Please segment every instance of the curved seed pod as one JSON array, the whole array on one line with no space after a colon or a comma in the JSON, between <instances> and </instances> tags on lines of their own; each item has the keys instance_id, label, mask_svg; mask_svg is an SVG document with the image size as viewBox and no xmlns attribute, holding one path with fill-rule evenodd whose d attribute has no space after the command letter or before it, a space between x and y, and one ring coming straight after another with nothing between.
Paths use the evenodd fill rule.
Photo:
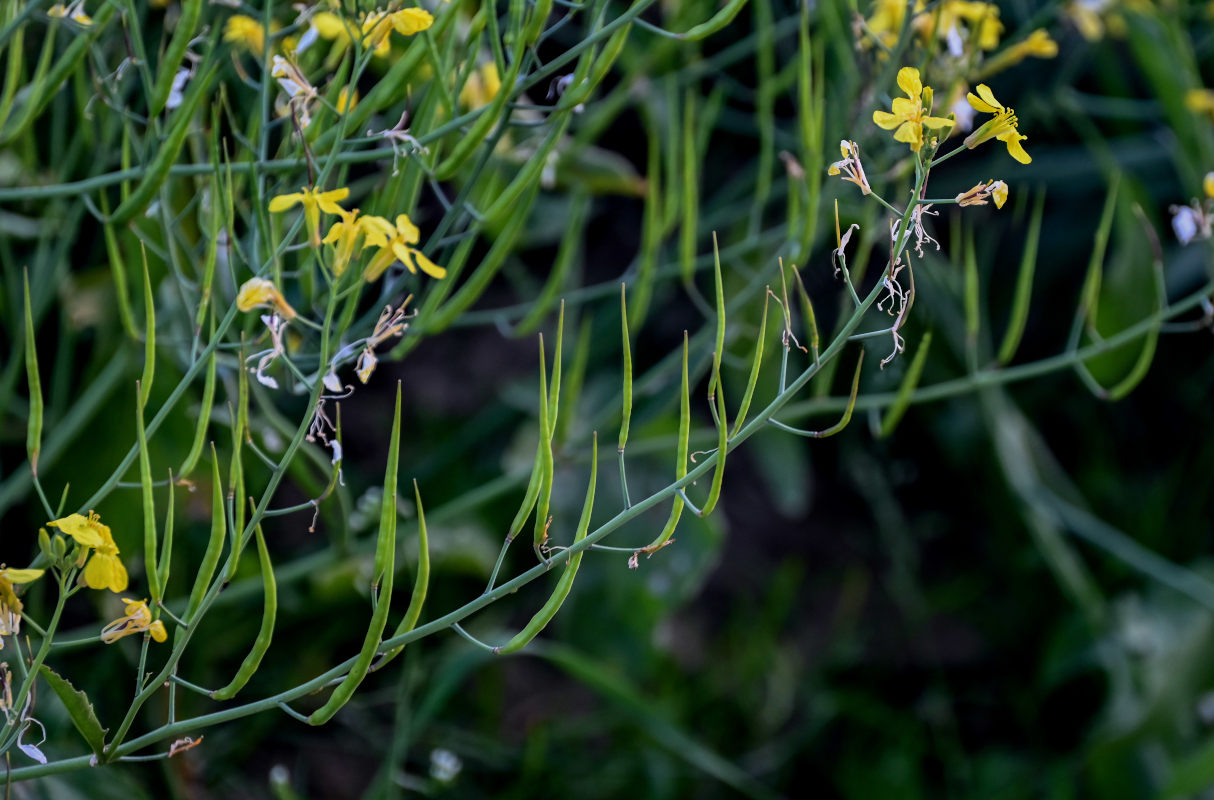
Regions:
<instances>
[{"instance_id":1,"label":"curved seed pod","mask_svg":"<svg viewBox=\"0 0 1214 800\"><path fill-rule=\"evenodd\" d=\"M350 699L367 674L381 642L389 611L394 579L395 541L397 522L397 484L400 430L401 386L398 381L394 417L383 491L383 499L373 572L372 588L379 587L378 595L370 624L358 657L343 681L336 687L326 703L306 719L309 725L325 724Z\"/></svg>"},{"instance_id":2,"label":"curved seed pod","mask_svg":"<svg viewBox=\"0 0 1214 800\"><path fill-rule=\"evenodd\" d=\"M618 449L621 454L624 452L628 437L633 403L633 372L626 300L626 285L621 282L621 292L620 296L623 367L622 410L621 424L618 442Z\"/></svg>"},{"instance_id":3,"label":"curved seed pod","mask_svg":"<svg viewBox=\"0 0 1214 800\"><path fill-rule=\"evenodd\" d=\"M805 430L789 426L773 418L767 421L774 426L784 431L809 438L827 438L840 432L850 423L858 395L858 390L865 351L862 349L855 368L849 399L842 416L838 422L829 428L818 431Z\"/></svg>"},{"instance_id":4,"label":"curved seed pod","mask_svg":"<svg viewBox=\"0 0 1214 800\"><path fill-rule=\"evenodd\" d=\"M157 67L157 77L149 103L149 116L158 115L164 108L170 94L174 77L181 63L190 42L193 38L201 15L204 0L184 0L173 35L163 57Z\"/></svg>"},{"instance_id":5,"label":"curved seed pod","mask_svg":"<svg viewBox=\"0 0 1214 800\"><path fill-rule=\"evenodd\" d=\"M33 476L37 476L38 459L41 448L44 409L30 298L28 268L23 273L24 330L25 334L24 351L29 391L29 408L27 432L27 455Z\"/></svg>"},{"instance_id":6,"label":"curved seed pod","mask_svg":"<svg viewBox=\"0 0 1214 800\"><path fill-rule=\"evenodd\" d=\"M419 488L415 478L414 484L419 526L419 546L418 568L409 605L403 618L389 638L394 638L413 630L419 618L427 595L430 570L430 563L427 528ZM370 670L374 671L380 669L399 654L404 649L403 645L386 652Z\"/></svg>"},{"instance_id":7,"label":"curved seed pod","mask_svg":"<svg viewBox=\"0 0 1214 800\"><path fill-rule=\"evenodd\" d=\"M161 146L138 187L115 210L109 221L115 224L125 223L145 209L152 200L166 179L181 150L197 108L208 91L219 70L219 61L214 61L207 70L192 81L181 106L175 111Z\"/></svg>"},{"instance_id":8,"label":"curved seed pod","mask_svg":"<svg viewBox=\"0 0 1214 800\"><path fill-rule=\"evenodd\" d=\"M534 615L527 625L504 645L492 649L494 653L503 654L515 652L521 649L543 630L559 610L570 591L577 573L584 551L579 551L571 556L552 594L541 609ZM574 543L580 542L587 534L593 507L597 476L597 431L593 438L591 474L583 509L574 538Z\"/></svg>"},{"instance_id":9,"label":"curved seed pod","mask_svg":"<svg viewBox=\"0 0 1214 800\"><path fill-rule=\"evenodd\" d=\"M688 336L685 330L683 347L681 396L676 469L676 480L682 480L687 475L687 463L690 428L690 409L688 367ZM675 531L685 504L682 496L676 495L673 501L670 515L664 528L652 542L638 552L652 553L666 545Z\"/></svg>"},{"instance_id":10,"label":"curved seed pod","mask_svg":"<svg viewBox=\"0 0 1214 800\"><path fill-rule=\"evenodd\" d=\"M715 345L709 389L709 403L718 431L718 442L716 454L716 463L708 497L698 515L705 516L713 510L719 499L728 447L728 424L720 369L725 339L726 314L717 235L714 230L713 236L714 256L714 283L715 287L717 320Z\"/></svg>"},{"instance_id":11,"label":"curved seed pod","mask_svg":"<svg viewBox=\"0 0 1214 800\"><path fill-rule=\"evenodd\" d=\"M722 29L733 21L733 20L746 4L746 0L729 0L731 1L708 20L696 26L681 34L675 34L674 38L691 41L698 41Z\"/></svg>"},{"instance_id":12,"label":"curved seed pod","mask_svg":"<svg viewBox=\"0 0 1214 800\"><path fill-rule=\"evenodd\" d=\"M547 536L548 517L554 474L554 458L552 450L550 392L546 376L546 362L544 358L542 334L540 340L541 373L540 378L540 442L537 453L539 469L535 522L533 530L533 543L537 556L542 557L540 548Z\"/></svg>"},{"instance_id":13,"label":"curved seed pod","mask_svg":"<svg viewBox=\"0 0 1214 800\"><path fill-rule=\"evenodd\" d=\"M217 700L231 699L243 687L257 670L270 645L275 624L277 605L277 595L275 574L262 531L258 524L255 528L256 541L263 583L264 601L262 623L252 648L242 663L236 674L228 685L212 692L211 697Z\"/></svg>"},{"instance_id":14,"label":"curved seed pod","mask_svg":"<svg viewBox=\"0 0 1214 800\"><path fill-rule=\"evenodd\" d=\"M226 516L223 491L217 456L213 442L211 446L213 468L212 473L213 488L212 519L211 531L207 546L197 572L185 614L183 618L187 623L191 623L207 591L222 552L226 531Z\"/></svg>"}]
</instances>

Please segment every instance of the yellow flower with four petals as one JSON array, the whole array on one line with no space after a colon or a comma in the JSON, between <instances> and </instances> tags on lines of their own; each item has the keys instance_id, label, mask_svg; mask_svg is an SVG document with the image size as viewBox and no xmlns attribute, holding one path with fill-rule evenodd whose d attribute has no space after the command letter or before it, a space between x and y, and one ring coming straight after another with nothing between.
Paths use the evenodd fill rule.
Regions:
<instances>
[{"instance_id":1,"label":"yellow flower with four petals","mask_svg":"<svg viewBox=\"0 0 1214 800\"><path fill-rule=\"evenodd\" d=\"M966 95L969 103L976 111L995 115L964 139L964 143L967 148L972 149L993 138L1005 143L1011 156L1020 163L1027 164L1031 162L1031 158L1020 143L1026 136L1019 133L1017 127L1017 118L1013 109L1003 106L994 96L989 87L980 83L977 87L977 95L971 92Z\"/></svg>"},{"instance_id":2,"label":"yellow flower with four petals","mask_svg":"<svg viewBox=\"0 0 1214 800\"><path fill-rule=\"evenodd\" d=\"M873 113L873 122L885 130L895 130L894 139L908 144L913 152L918 152L924 144L924 128L937 129L953 126L953 119L929 116L932 99L932 88L923 86L918 68L904 67L898 72L897 83L908 96L892 99L892 113L879 110Z\"/></svg>"},{"instance_id":3,"label":"yellow flower with four petals","mask_svg":"<svg viewBox=\"0 0 1214 800\"><path fill-rule=\"evenodd\" d=\"M278 195L271 199L267 210L273 213L278 213L289 209L299 204L303 205L310 243L314 246L319 246L322 242L319 230L321 211L330 214L341 215L344 210L337 204L349 195L349 188L343 187L329 191L320 191L315 188L302 187L300 192Z\"/></svg>"}]
</instances>

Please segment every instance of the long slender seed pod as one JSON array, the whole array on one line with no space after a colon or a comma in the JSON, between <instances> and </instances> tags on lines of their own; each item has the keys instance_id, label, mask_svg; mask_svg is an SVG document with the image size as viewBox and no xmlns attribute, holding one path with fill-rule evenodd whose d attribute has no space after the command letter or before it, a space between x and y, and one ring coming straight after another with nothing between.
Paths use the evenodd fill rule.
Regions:
<instances>
[{"instance_id":1,"label":"long slender seed pod","mask_svg":"<svg viewBox=\"0 0 1214 800\"><path fill-rule=\"evenodd\" d=\"M542 546L547 537L548 519L554 473L554 460L552 445L549 399L550 391L546 377L546 364L544 356L542 334L540 340L541 373L540 394L540 433L541 439L538 453L540 469L535 521L533 529L533 546L538 557L542 558Z\"/></svg>"},{"instance_id":2,"label":"long slender seed pod","mask_svg":"<svg viewBox=\"0 0 1214 800\"><path fill-rule=\"evenodd\" d=\"M28 269L23 270L24 349L29 395L29 407L26 442L28 459L33 475L37 476L38 460L41 448L44 409L30 296Z\"/></svg>"},{"instance_id":3,"label":"long slender seed pod","mask_svg":"<svg viewBox=\"0 0 1214 800\"><path fill-rule=\"evenodd\" d=\"M543 630L556 614L569 594L585 551L579 551L571 556L552 594L541 609L536 613L525 627L504 645L493 649L494 653L503 654L516 652L521 649ZM587 534L593 508L597 476L597 431L593 438L591 466L591 474L582 513L574 537L574 543L581 541Z\"/></svg>"},{"instance_id":4,"label":"long slender seed pod","mask_svg":"<svg viewBox=\"0 0 1214 800\"><path fill-rule=\"evenodd\" d=\"M562 377L563 359L563 329L565 305L563 299L559 307L557 332L554 350L554 360L548 400L549 423L547 433L550 441L554 437L557 423L560 400L560 389Z\"/></svg>"},{"instance_id":5,"label":"long slender seed pod","mask_svg":"<svg viewBox=\"0 0 1214 800\"><path fill-rule=\"evenodd\" d=\"M142 390L137 381L136 404L136 416L139 456L139 467L142 492L142 506L144 525L143 541L146 577L149 584L149 593L154 603L158 603L163 597L162 590L158 580L157 561L157 534L154 505L153 486L144 420L144 411L141 399Z\"/></svg>"},{"instance_id":6,"label":"long slender seed pod","mask_svg":"<svg viewBox=\"0 0 1214 800\"><path fill-rule=\"evenodd\" d=\"M223 490L217 455L213 442L211 446L213 492L211 530L206 549L197 571L184 618L185 622L192 624L196 613L208 589L222 552L226 533L226 515Z\"/></svg>"},{"instance_id":7,"label":"long slender seed pod","mask_svg":"<svg viewBox=\"0 0 1214 800\"><path fill-rule=\"evenodd\" d=\"M685 330L683 347L681 397L676 469L676 480L680 480L687 475L687 461L690 430L690 410L688 364L688 335ZM676 529L684 507L684 501L681 496L676 495L673 501L670 515L663 529L653 541L641 550L651 553L666 545Z\"/></svg>"},{"instance_id":8,"label":"long slender seed pod","mask_svg":"<svg viewBox=\"0 0 1214 800\"><path fill-rule=\"evenodd\" d=\"M140 402L145 407L149 398L154 378L156 345L155 330L156 324L154 300L148 266L146 248L141 245L142 268L145 314L145 360L142 374Z\"/></svg>"},{"instance_id":9,"label":"long slender seed pod","mask_svg":"<svg viewBox=\"0 0 1214 800\"><path fill-rule=\"evenodd\" d=\"M544 28L545 23L551 13L553 5L553 0L536 0L526 27L523 34L523 43L529 47L535 44Z\"/></svg>"},{"instance_id":10,"label":"long slender seed pod","mask_svg":"<svg viewBox=\"0 0 1214 800\"><path fill-rule=\"evenodd\" d=\"M204 3L203 0L184 0L172 37L166 50L157 67L157 78L153 88L149 102L149 110L150 116L158 115L164 108L170 94L174 77L184 57L190 42L194 37Z\"/></svg>"},{"instance_id":11,"label":"long slender seed pod","mask_svg":"<svg viewBox=\"0 0 1214 800\"><path fill-rule=\"evenodd\" d=\"M618 451L622 454L625 449L628 437L633 404L633 371L626 299L626 285L621 283L620 301L623 368L621 425L618 442Z\"/></svg>"},{"instance_id":12,"label":"long slender seed pod","mask_svg":"<svg viewBox=\"0 0 1214 800\"><path fill-rule=\"evenodd\" d=\"M257 670L271 643L276 620L277 602L277 591L275 574L263 533L260 525L255 525L255 534L263 584L263 615L259 631L249 652L229 684L212 692L211 697L217 700L225 700L234 697L247 683Z\"/></svg>"},{"instance_id":13,"label":"long slender seed pod","mask_svg":"<svg viewBox=\"0 0 1214 800\"><path fill-rule=\"evenodd\" d=\"M676 35L676 38L689 41L699 41L729 25L746 4L746 0L731 0L708 20L693 27L684 33Z\"/></svg>"},{"instance_id":14,"label":"long slender seed pod","mask_svg":"<svg viewBox=\"0 0 1214 800\"><path fill-rule=\"evenodd\" d=\"M418 565L410 602L404 616L393 632L390 638L395 638L414 629L419 619L427 595L430 572L430 558L427 529L424 510L417 482L414 478L415 498L418 514L419 535L418 548ZM385 653L371 669L373 671L380 669L399 654L404 648L403 644Z\"/></svg>"},{"instance_id":15,"label":"long slender seed pod","mask_svg":"<svg viewBox=\"0 0 1214 800\"><path fill-rule=\"evenodd\" d=\"M743 426L753 398L759 376L764 353L766 324L768 313L768 304L771 292L764 292L764 302L759 331L755 345L751 368L746 387L734 424L732 436L736 436Z\"/></svg>"},{"instance_id":16,"label":"long slender seed pod","mask_svg":"<svg viewBox=\"0 0 1214 800\"><path fill-rule=\"evenodd\" d=\"M879 433L879 438L888 437L894 430L909 407L911 397L919 381L925 364L932 339L932 334L929 329L924 335L908 369L900 385L894 401L884 416Z\"/></svg>"},{"instance_id":17,"label":"long slender seed pod","mask_svg":"<svg viewBox=\"0 0 1214 800\"><path fill-rule=\"evenodd\" d=\"M349 672L324 705L306 719L310 725L324 724L350 699L366 675L381 643L389 611L394 580L395 541L397 522L397 484L400 432L401 386L398 381L394 417L383 491L383 501L373 571L372 588L378 587L378 595L370 624L358 657Z\"/></svg>"},{"instance_id":18,"label":"long slender seed pod","mask_svg":"<svg viewBox=\"0 0 1214 800\"><path fill-rule=\"evenodd\" d=\"M204 380L203 392L200 400L199 415L195 431L195 436L190 449L178 472L178 479L186 478L192 472L198 461L202 452L211 416L217 379L217 368L218 350L213 350L208 360L207 373ZM212 337L215 330L212 325Z\"/></svg>"},{"instance_id":19,"label":"long slender seed pod","mask_svg":"<svg viewBox=\"0 0 1214 800\"><path fill-rule=\"evenodd\" d=\"M715 507L720 497L728 445L728 425L723 388L720 381L720 363L717 359L713 365L713 375L710 381L710 407L715 403L714 415L718 430L718 440L716 454L716 463L708 497L699 512L699 516L707 516Z\"/></svg>"}]
</instances>

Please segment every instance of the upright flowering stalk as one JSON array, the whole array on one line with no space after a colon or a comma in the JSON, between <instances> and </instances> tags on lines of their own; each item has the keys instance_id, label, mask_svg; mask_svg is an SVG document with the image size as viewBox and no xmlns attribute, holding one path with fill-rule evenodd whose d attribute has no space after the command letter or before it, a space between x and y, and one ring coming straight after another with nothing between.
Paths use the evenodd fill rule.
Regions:
<instances>
[{"instance_id":1,"label":"upright flowering stalk","mask_svg":"<svg viewBox=\"0 0 1214 800\"><path fill-rule=\"evenodd\" d=\"M967 99L974 110L995 115L964 139L964 143L967 148L972 149L991 139L997 139L1005 143L1011 156L1022 164L1029 164L1032 160L1019 142L1028 138L1018 132L1016 116L1014 110L999 103L988 86L980 83L977 88L977 95L968 92Z\"/></svg>"},{"instance_id":2,"label":"upright flowering stalk","mask_svg":"<svg viewBox=\"0 0 1214 800\"><path fill-rule=\"evenodd\" d=\"M873 113L873 122L885 130L895 130L894 139L908 144L911 150L918 153L924 144L924 128L935 130L953 126L953 121L947 118L930 116L933 93L930 87L922 85L918 68L904 67L899 70L897 81L900 88L907 94L906 98L895 98L892 102L892 113L879 110Z\"/></svg>"}]
</instances>

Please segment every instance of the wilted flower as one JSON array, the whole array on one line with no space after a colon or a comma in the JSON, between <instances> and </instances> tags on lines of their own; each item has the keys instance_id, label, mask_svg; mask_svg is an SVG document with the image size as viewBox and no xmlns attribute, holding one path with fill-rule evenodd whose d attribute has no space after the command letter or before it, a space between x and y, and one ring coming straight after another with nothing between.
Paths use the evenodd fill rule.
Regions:
<instances>
[{"instance_id":1,"label":"wilted flower","mask_svg":"<svg viewBox=\"0 0 1214 800\"><path fill-rule=\"evenodd\" d=\"M55 18L68 18L80 25L86 27L92 25L93 21L89 15L84 12L84 0L75 0L67 5L59 4L53 5L47 12L48 16Z\"/></svg>"},{"instance_id":2,"label":"wilted flower","mask_svg":"<svg viewBox=\"0 0 1214 800\"><path fill-rule=\"evenodd\" d=\"M152 614L145 600L133 600L122 598L125 605L124 616L108 624L102 629L101 638L102 642L108 644L130 635L147 631L155 642L164 642L167 638L167 632L162 621L152 619Z\"/></svg>"},{"instance_id":3,"label":"wilted flower","mask_svg":"<svg viewBox=\"0 0 1214 800\"><path fill-rule=\"evenodd\" d=\"M981 182L970 189L956 196L955 200L960 206L985 205L989 200L993 200L997 208L1002 208L1007 199L1008 189L1007 184L1000 180L996 181L989 180L985 182Z\"/></svg>"},{"instance_id":4,"label":"wilted flower","mask_svg":"<svg viewBox=\"0 0 1214 800\"><path fill-rule=\"evenodd\" d=\"M254 277L248 280L241 287L237 296L237 306L240 311L247 312L257 308L270 308L288 320L292 319L296 316L296 312L285 299L274 283L266 279Z\"/></svg>"},{"instance_id":5,"label":"wilted flower","mask_svg":"<svg viewBox=\"0 0 1214 800\"><path fill-rule=\"evenodd\" d=\"M861 189L863 195L871 194L871 189L860 160L859 148L856 142L848 140L840 140L840 151L844 158L829 165L827 174L832 176L846 173L842 180L854 183Z\"/></svg>"}]
</instances>

